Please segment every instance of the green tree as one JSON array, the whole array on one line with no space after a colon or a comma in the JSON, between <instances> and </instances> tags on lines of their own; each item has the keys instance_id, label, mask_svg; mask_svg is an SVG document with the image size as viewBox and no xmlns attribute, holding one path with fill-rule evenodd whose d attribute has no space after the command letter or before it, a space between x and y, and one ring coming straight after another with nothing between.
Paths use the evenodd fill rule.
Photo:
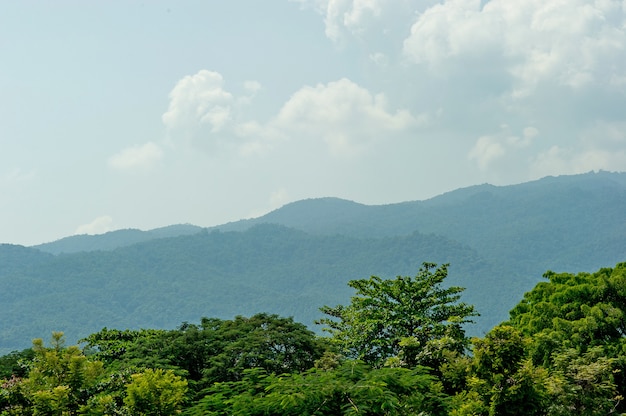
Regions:
<instances>
[{"instance_id":1,"label":"green tree","mask_svg":"<svg viewBox=\"0 0 626 416\"><path fill-rule=\"evenodd\" d=\"M20 377L24 377L27 375L29 363L31 362L35 354L32 348L28 348L21 351L14 351L4 356L0 357L0 379L8 379L13 376Z\"/></svg>"},{"instance_id":2,"label":"green tree","mask_svg":"<svg viewBox=\"0 0 626 416\"><path fill-rule=\"evenodd\" d=\"M547 272L544 276L548 281L537 284L510 313L510 324L519 329L530 340L529 351L534 363L543 366L550 372L555 406L559 403L560 409L568 409L556 396L583 399L588 396L602 398L604 406L589 402L584 406L588 409L600 409L615 408L615 412L626 411L622 397L626 397L626 263L621 263L612 268L603 268L593 273L580 273L576 274ZM592 390L593 386L606 386L601 392ZM590 385L585 379L596 378ZM564 363L575 366L568 368Z\"/></svg>"},{"instance_id":3,"label":"green tree","mask_svg":"<svg viewBox=\"0 0 626 416\"><path fill-rule=\"evenodd\" d=\"M624 397L619 394L614 378L616 372L615 365L615 359L609 358L600 346L596 346L581 354L577 349L568 349L554 354L553 359L554 363L552 373L548 381L548 386L551 398L547 414L557 416L576 415L597 416L615 413Z\"/></svg>"},{"instance_id":4,"label":"green tree","mask_svg":"<svg viewBox=\"0 0 626 416\"><path fill-rule=\"evenodd\" d=\"M453 415L487 415L491 416L522 415L544 415L547 394L545 384L547 373L543 368L536 367L527 357L526 347L528 343L520 331L510 326L501 325L494 328L483 339L473 338L473 356L467 383L467 390L457 396L457 405Z\"/></svg>"},{"instance_id":5,"label":"green tree","mask_svg":"<svg viewBox=\"0 0 626 416\"><path fill-rule=\"evenodd\" d=\"M143 372L132 375L132 380L127 386L127 395L124 401L132 415L159 416L167 416L175 414L180 408L183 402L187 388L187 381L175 375L171 370L152 369L148 369Z\"/></svg>"},{"instance_id":6,"label":"green tree","mask_svg":"<svg viewBox=\"0 0 626 416\"><path fill-rule=\"evenodd\" d=\"M86 343L85 351L93 351L95 357L104 360L109 368L117 370L130 369L138 371L147 368L172 369L177 375L187 377L191 390L197 392L215 382L240 380L245 369L260 367L271 373L285 373L308 370L327 349L326 341L318 337L304 325L276 315L261 313L248 318L239 316L232 320L224 320L213 318L202 318L200 325L184 323L176 330L165 331L159 330L122 331L105 329L84 339Z\"/></svg>"},{"instance_id":7,"label":"green tree","mask_svg":"<svg viewBox=\"0 0 626 416\"><path fill-rule=\"evenodd\" d=\"M233 381L241 379L244 369L257 368L262 368L268 372L278 374L304 371L314 366L316 360L320 358L326 350L326 343L302 324L294 322L292 318L282 318L275 315L261 313L248 318L239 316L231 321L216 322L203 320L204 329L214 341L213 345L213 353L208 360L208 365L204 372L204 377L207 382L224 381Z\"/></svg>"},{"instance_id":8,"label":"green tree","mask_svg":"<svg viewBox=\"0 0 626 416\"><path fill-rule=\"evenodd\" d=\"M458 287L442 288L442 282L447 276L447 265L438 266L431 263L424 263L415 278L399 276L391 280L386 280L373 276L368 279L352 280L348 284L357 291L349 306L340 305L335 307L324 306L320 309L330 317L317 321L327 326L326 330L332 335L332 340L347 356L361 360L371 365L379 367L392 357L397 357L403 350L402 341L413 350L405 349L403 355L404 365L411 367L420 364L430 364L430 356L418 353L426 350L427 345L433 346L432 342L446 337L451 341L446 348L462 352L467 344L462 325L471 321L467 318L477 315L473 306L458 302L462 288Z\"/></svg>"},{"instance_id":9,"label":"green tree","mask_svg":"<svg viewBox=\"0 0 626 416\"><path fill-rule=\"evenodd\" d=\"M553 353L559 349L568 348L580 349L583 353L587 348L595 346L612 346L608 349L621 352L625 345L626 325L626 263L620 263L614 268L603 268L594 273L580 273L576 274L547 272L544 276L548 281L537 284L510 313L510 324L518 328L527 336L532 336L531 353L535 363L551 363Z\"/></svg>"},{"instance_id":10,"label":"green tree","mask_svg":"<svg viewBox=\"0 0 626 416\"><path fill-rule=\"evenodd\" d=\"M99 361L94 361L85 356L77 346L64 347L64 337L62 332L53 332L51 346L47 348L41 339L34 339L33 344L34 355L29 367L27 378L21 379L13 379L9 382L2 383L2 395L9 400L3 404L3 414L63 415L80 415L81 407L86 404L100 378L104 373L103 363Z\"/></svg>"},{"instance_id":11,"label":"green tree","mask_svg":"<svg viewBox=\"0 0 626 416\"><path fill-rule=\"evenodd\" d=\"M105 327L101 331L91 334L79 342L85 343L84 349L85 353L93 356L97 359L104 362L108 367L114 369L129 368L161 368L171 366L165 351L170 345L172 331L151 329L125 330L109 329Z\"/></svg>"},{"instance_id":12,"label":"green tree","mask_svg":"<svg viewBox=\"0 0 626 416\"><path fill-rule=\"evenodd\" d=\"M373 369L362 362L354 361L346 361L337 368L330 370L312 369L305 372L282 376L270 375L259 369L246 371L244 378L239 382L218 383L207 390L208 395L187 411L187 415L281 415L285 416L314 415L354 415L375 416L382 415L447 415L447 396L443 394L441 384L421 366L413 369L399 368L385 368Z\"/></svg>"}]
</instances>

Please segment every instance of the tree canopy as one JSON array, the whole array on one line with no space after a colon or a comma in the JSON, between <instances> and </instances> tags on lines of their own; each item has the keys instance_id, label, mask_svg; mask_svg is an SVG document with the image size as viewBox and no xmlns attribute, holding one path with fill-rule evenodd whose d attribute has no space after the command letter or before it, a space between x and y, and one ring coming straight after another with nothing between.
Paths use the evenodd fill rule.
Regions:
<instances>
[{"instance_id":1,"label":"tree canopy","mask_svg":"<svg viewBox=\"0 0 626 416\"><path fill-rule=\"evenodd\" d=\"M183 323L176 330L128 330L104 329L85 338L83 346L65 346L63 333L54 333L49 347L36 338L30 351L15 352L0 359L0 416L146 415L400 415L501 416L526 415L547 416L624 414L626 355L624 325L626 289L626 263L592 273L546 273L546 281L536 285L512 311L509 321L499 324L481 338L466 339L463 328L476 313L473 307L460 302L461 287L443 287L448 265L423 264L416 277L399 277L387 280L377 277L349 282L356 294L348 306L322 307L330 316L324 320L331 337L320 337L292 319L264 313L227 320L203 317L198 324Z\"/></svg>"},{"instance_id":2,"label":"tree canopy","mask_svg":"<svg viewBox=\"0 0 626 416\"><path fill-rule=\"evenodd\" d=\"M467 346L462 325L471 322L470 317L477 315L473 306L458 302L462 288L456 286L444 288L442 284L447 275L448 265L438 266L432 263L424 263L414 278L399 276L394 279L386 280L373 276L368 279L352 280L347 284L356 290L356 295L352 297L350 305L333 307L325 306L320 309L330 317L321 319L319 323L327 326L326 330L331 334L333 342L349 357L355 358L378 367L382 366L389 358L398 356L403 348L403 340L414 349L423 349L434 341L446 337L454 343L453 349L461 351ZM424 364L424 357L404 355L408 365Z\"/></svg>"}]
</instances>

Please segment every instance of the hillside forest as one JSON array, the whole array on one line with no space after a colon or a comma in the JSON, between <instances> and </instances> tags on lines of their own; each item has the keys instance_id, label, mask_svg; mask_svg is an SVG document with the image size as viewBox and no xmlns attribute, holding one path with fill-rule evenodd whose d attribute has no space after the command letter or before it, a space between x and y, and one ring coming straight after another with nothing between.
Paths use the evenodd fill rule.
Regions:
<instances>
[{"instance_id":1,"label":"hillside forest","mask_svg":"<svg viewBox=\"0 0 626 416\"><path fill-rule=\"evenodd\" d=\"M447 284L466 288L462 297L480 313L467 328L467 335L482 337L507 317L522 296L533 288L547 269L563 272L590 272L626 260L626 173L593 172L586 174L545 178L531 182L507 186L479 185L452 191L427 200L377 205L365 205L335 198L308 199L291 203L260 217L207 228L182 224L146 231L126 229L99 235L77 235L31 247L0 243L0 355L29 348L32 340L58 330L64 332L67 344L73 344L104 327L138 330L142 328L171 329L183 322L197 322L202 315L222 319L268 313L292 318L320 334L322 326L313 323L324 317L320 305L348 304L352 293L348 280L371 275L382 276L413 275L423 260L449 265Z\"/></svg>"},{"instance_id":2,"label":"hillside forest","mask_svg":"<svg viewBox=\"0 0 626 416\"><path fill-rule=\"evenodd\" d=\"M578 274L549 272L510 310L509 317L480 338L465 335L480 312L463 300L463 288L448 284L448 264L423 263L414 276L376 277L348 281L351 297L348 303L321 307L322 316L317 323L326 330L324 337L292 319L265 313L231 319L202 318L198 324L183 322L175 329L122 330L105 328L82 339L78 345L66 346L63 333L54 332L50 340L34 339L32 347L0 357L0 415L486 415L604 415L625 413L626 362L626 263Z\"/></svg>"}]
</instances>

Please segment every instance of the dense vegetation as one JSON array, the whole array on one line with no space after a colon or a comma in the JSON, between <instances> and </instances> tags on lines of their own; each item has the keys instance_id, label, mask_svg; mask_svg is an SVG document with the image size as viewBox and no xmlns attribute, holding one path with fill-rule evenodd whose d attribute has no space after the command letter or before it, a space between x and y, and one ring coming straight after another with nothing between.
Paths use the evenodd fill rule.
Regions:
<instances>
[{"instance_id":1,"label":"dense vegetation","mask_svg":"<svg viewBox=\"0 0 626 416\"><path fill-rule=\"evenodd\" d=\"M362 239L340 236L315 236L277 225L262 224L244 232L206 232L174 238L160 239L111 251L77 253L54 256L29 248L12 246L0 247L0 253L6 252L6 261L1 265L10 268L5 278L0 278L0 300L4 308L0 328L0 354L28 347L32 339L55 330L63 331L71 343L105 326L119 328L172 328L184 321L195 321L203 315L225 319L239 314L249 316L263 312L289 316L312 327L315 319L320 319L319 305L342 303L349 299L350 289L345 285L352 276L407 274L414 272L420 265L419 259L428 258L439 263L458 261L459 265L451 271L450 281L465 287L476 287L480 282L471 282L469 276L493 276L489 266L469 248L441 237L418 234L381 239Z\"/></svg>"},{"instance_id":2,"label":"dense vegetation","mask_svg":"<svg viewBox=\"0 0 626 416\"><path fill-rule=\"evenodd\" d=\"M529 291L511 312L509 320L494 327L483 337L467 338L464 328L477 314L471 305L460 302L461 288L446 285L447 266L424 263L415 277L398 276L394 279L368 278L348 282L354 292L349 304L321 308L328 316L321 320L331 335L322 338L292 319L263 313L229 320L203 318L199 324L182 323L177 329L114 330L105 328L84 338L81 346L65 347L62 333L54 333L49 347L36 338L32 348L0 357L0 415L170 415L178 413L189 415L592 415L622 414L626 383L626 262L591 273L545 273L545 280Z\"/></svg>"},{"instance_id":3,"label":"dense vegetation","mask_svg":"<svg viewBox=\"0 0 626 416\"><path fill-rule=\"evenodd\" d=\"M318 306L344 304L351 298L347 281L355 276L413 274L423 259L452 265L447 279L450 284L465 287L464 300L481 312L467 334L481 336L506 318L519 299L537 283L545 270L590 272L608 264L615 264L626 259L626 173L599 173L551 178L513 186L500 187L482 185L454 191L429 200L377 206L370 206L329 198L296 202L257 219L229 224L206 230L191 226L176 226L150 231L122 230L99 236L75 236L35 247L0 245L0 301L4 309L0 325L0 355L29 347L31 339L56 330L64 331L69 344L106 326L117 328L172 328L184 321L195 321L202 315L227 319L239 314L249 316L263 312L292 317L314 329L313 322L323 317Z\"/></svg>"}]
</instances>

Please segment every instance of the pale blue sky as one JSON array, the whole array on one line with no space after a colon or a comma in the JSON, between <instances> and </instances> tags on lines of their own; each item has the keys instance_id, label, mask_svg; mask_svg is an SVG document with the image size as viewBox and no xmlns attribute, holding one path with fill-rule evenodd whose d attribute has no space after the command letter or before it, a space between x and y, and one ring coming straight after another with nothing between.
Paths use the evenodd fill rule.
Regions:
<instances>
[{"instance_id":1,"label":"pale blue sky","mask_svg":"<svg viewBox=\"0 0 626 416\"><path fill-rule=\"evenodd\" d=\"M423 199L460 187L487 182L502 186L547 176L600 170L626 171L626 1L490 0L444 0L440 1L396 0L62 1L0 1L0 242L31 245L78 233L98 233L120 228L148 229L180 222L208 226L259 215L294 200L332 195L371 205Z\"/></svg>"}]
</instances>

